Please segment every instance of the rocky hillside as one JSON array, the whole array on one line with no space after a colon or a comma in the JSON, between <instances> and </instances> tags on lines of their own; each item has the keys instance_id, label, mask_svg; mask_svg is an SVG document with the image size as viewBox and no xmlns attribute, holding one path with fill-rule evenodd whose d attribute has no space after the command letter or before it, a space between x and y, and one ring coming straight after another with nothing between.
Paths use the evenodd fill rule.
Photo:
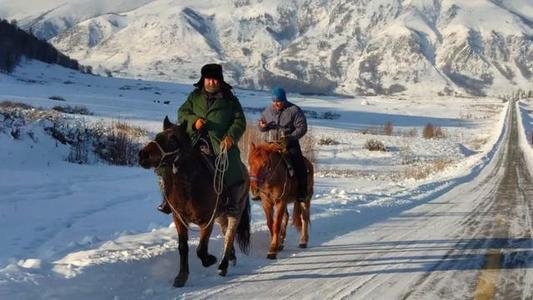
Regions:
<instances>
[{"instance_id":1,"label":"rocky hillside","mask_svg":"<svg viewBox=\"0 0 533 300\"><path fill-rule=\"evenodd\" d=\"M533 6L530 0L232 0L217 1L197 0L173 1L169 0L93 1L91 5L78 0L58 6L59 0L47 0L48 7L37 8L24 14L18 8L23 0L7 0L9 18L17 18L23 27L51 40L54 45L82 63L92 65L101 71L108 70L118 76L145 77L158 79L191 82L197 78L200 66L207 62L219 62L224 64L228 81L239 86L261 89L278 83L293 91L313 93L376 94L443 94L498 95L533 87Z\"/></svg>"}]
</instances>

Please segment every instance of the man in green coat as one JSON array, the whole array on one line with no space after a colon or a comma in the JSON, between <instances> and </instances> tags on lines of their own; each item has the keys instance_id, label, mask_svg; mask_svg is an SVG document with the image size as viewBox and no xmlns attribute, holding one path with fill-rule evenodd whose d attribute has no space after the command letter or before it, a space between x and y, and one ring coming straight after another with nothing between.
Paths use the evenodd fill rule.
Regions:
<instances>
[{"instance_id":1,"label":"man in green coat","mask_svg":"<svg viewBox=\"0 0 533 300\"><path fill-rule=\"evenodd\" d=\"M224 81L221 64L207 64L202 67L200 80L194 85L196 89L190 93L187 99L178 110L178 123L187 122L187 131L193 141L201 141L207 144L210 152L218 156L223 146L227 149L228 163L228 168L224 175L224 183L229 193L228 202L226 206L228 215L236 214L240 211L238 205L240 192L244 187L245 167L240 158L240 151L237 144L246 129L246 121L244 113L238 98L231 91L232 87ZM163 212L170 213L170 208L164 199L159 208Z\"/></svg>"}]
</instances>

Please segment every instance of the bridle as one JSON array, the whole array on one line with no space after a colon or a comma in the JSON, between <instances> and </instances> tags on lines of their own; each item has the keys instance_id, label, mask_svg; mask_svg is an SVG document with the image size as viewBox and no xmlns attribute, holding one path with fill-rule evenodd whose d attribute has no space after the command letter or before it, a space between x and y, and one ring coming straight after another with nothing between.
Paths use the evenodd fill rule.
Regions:
<instances>
[{"instance_id":1,"label":"bridle","mask_svg":"<svg viewBox=\"0 0 533 300\"><path fill-rule=\"evenodd\" d=\"M181 153L181 151L179 147L176 148L176 150L167 152L162 147L156 140L152 140L148 144L154 143L157 147L161 154L161 158L156 168L163 166L165 158L168 156ZM176 155L176 156L172 163L173 168L173 172L175 173L174 171L176 167L176 164L179 159L180 155Z\"/></svg>"},{"instance_id":2,"label":"bridle","mask_svg":"<svg viewBox=\"0 0 533 300\"><path fill-rule=\"evenodd\" d=\"M283 158L279 152L278 153L280 156L279 160L274 168L270 168L270 163L269 165L269 169L267 170L269 174L270 175L265 178L261 178L264 176L254 175L249 176L251 182L255 182L257 185L257 190L260 192L265 194L270 197L274 195L260 188L260 184L261 185L265 182L269 181L276 172L280 165L283 160ZM283 181L284 183L282 193L279 197L279 199L282 199L285 195L287 184L287 179L288 175L287 172L283 172L285 173L285 177ZM268 161L271 161L270 157Z\"/></svg>"}]
</instances>

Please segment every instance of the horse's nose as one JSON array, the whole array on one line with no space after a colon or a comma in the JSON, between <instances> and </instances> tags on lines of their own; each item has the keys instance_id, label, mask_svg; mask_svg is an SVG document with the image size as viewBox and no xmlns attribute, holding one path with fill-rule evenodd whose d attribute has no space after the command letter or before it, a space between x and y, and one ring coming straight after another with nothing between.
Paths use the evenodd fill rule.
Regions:
<instances>
[{"instance_id":1,"label":"horse's nose","mask_svg":"<svg viewBox=\"0 0 533 300\"><path fill-rule=\"evenodd\" d=\"M140 161L148 158L148 155L144 149L141 149L138 154L139 159Z\"/></svg>"},{"instance_id":2,"label":"horse's nose","mask_svg":"<svg viewBox=\"0 0 533 300\"><path fill-rule=\"evenodd\" d=\"M146 168L149 167L149 160L148 162L149 157L149 153L143 149L141 149L138 154L139 159L139 163L142 167Z\"/></svg>"}]
</instances>

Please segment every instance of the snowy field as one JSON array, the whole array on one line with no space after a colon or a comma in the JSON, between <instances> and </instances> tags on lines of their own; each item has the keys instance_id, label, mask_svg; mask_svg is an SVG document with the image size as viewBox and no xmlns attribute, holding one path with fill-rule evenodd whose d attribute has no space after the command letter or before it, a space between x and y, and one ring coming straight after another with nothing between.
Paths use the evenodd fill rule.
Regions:
<instances>
[{"instance_id":1,"label":"snowy field","mask_svg":"<svg viewBox=\"0 0 533 300\"><path fill-rule=\"evenodd\" d=\"M59 143L43 130L43 121L20 125L20 136L16 140L8 131L0 131L0 234L2 241L0 252L0 299L139 299L165 299L184 296L207 287L222 285L244 274L250 274L273 262L265 259L269 237L260 203L252 204L252 250L249 256L238 255L239 262L225 278L218 277L215 266L204 270L194 255L197 233L191 233L190 278L184 289L172 289L171 283L178 269L177 235L168 217L154 210L160 199L155 174L139 167L119 167L97 161L87 166L67 162L68 147ZM308 120L315 143L317 170L312 208L312 225L310 231L310 247L317 247L345 233L381 222L405 210L426 202L475 177L491 158L501 136L508 104L499 99L438 97L401 99L385 97L347 98L289 95L289 99L311 113ZM82 75L70 70L29 61L12 75L0 74L0 101L22 102L47 110L57 105L84 106L94 115L69 117L84 119L88 123L119 121L144 128L149 134L139 140L145 142L160 130L165 114L175 120L177 109L191 90L191 85L110 78ZM270 94L261 91L235 90L246 112L249 123L255 123L259 115L256 110L270 104ZM279 260L298 255L297 235L292 229L288 235L285 250L279 254ZM521 115L527 136L531 136L533 102L520 102ZM441 129L442 138L424 139L422 134L428 122ZM222 238L216 229L210 243L211 252L218 255L222 249ZM388 151L369 151L363 147L369 139L381 141ZM392 123L392 135L385 135L384 128L387 121ZM65 101L51 100L55 96ZM324 115L334 116L325 120Z\"/></svg>"}]
</instances>

